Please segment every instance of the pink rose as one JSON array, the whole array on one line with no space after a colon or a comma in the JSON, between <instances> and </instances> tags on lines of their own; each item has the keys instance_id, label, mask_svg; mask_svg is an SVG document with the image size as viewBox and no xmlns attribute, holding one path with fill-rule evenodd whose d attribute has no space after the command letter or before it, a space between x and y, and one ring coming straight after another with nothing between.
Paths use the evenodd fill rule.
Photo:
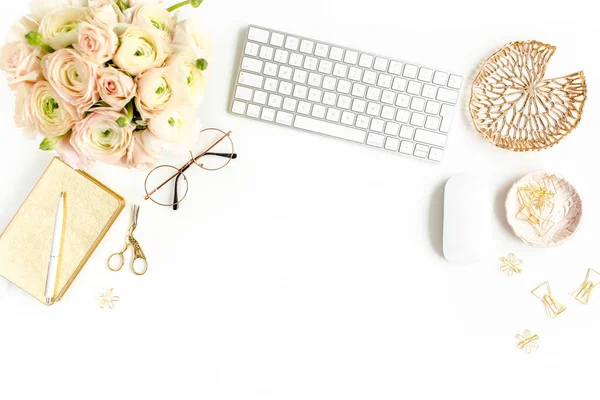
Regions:
<instances>
[{"instance_id":1,"label":"pink rose","mask_svg":"<svg viewBox=\"0 0 600 400\"><path fill-rule=\"evenodd\" d=\"M77 123L73 129L70 139L70 143L77 152L85 158L111 164L118 164L125 163L127 159L127 152L133 139L133 130L135 126L133 124L129 124L121 128L117 122L118 119L125 116L121 113L110 109L97 109L83 120Z\"/></svg>"},{"instance_id":2,"label":"pink rose","mask_svg":"<svg viewBox=\"0 0 600 400\"><path fill-rule=\"evenodd\" d=\"M96 64L103 64L112 59L117 49L118 39L117 35L111 28L105 27L99 27L82 21L79 25L79 31L77 40L73 45L74 49L80 52L84 58Z\"/></svg>"},{"instance_id":3,"label":"pink rose","mask_svg":"<svg viewBox=\"0 0 600 400\"><path fill-rule=\"evenodd\" d=\"M99 70L97 78L100 96L102 100L116 110L120 110L126 106L131 101L137 90L137 86L130 76L112 67L107 67Z\"/></svg>"},{"instance_id":4,"label":"pink rose","mask_svg":"<svg viewBox=\"0 0 600 400\"><path fill-rule=\"evenodd\" d=\"M24 82L36 83L42 76L42 72L40 60L41 56L41 47L34 47L22 42L9 43L2 47L0 54L0 68L6 72L8 83L14 91L19 83Z\"/></svg>"},{"instance_id":5,"label":"pink rose","mask_svg":"<svg viewBox=\"0 0 600 400\"><path fill-rule=\"evenodd\" d=\"M156 165L160 157L160 154L162 150L162 141L147 130L134 133L134 139L131 143L130 147L128 150L127 161L127 165L131 168L141 169L144 170L152 168Z\"/></svg>"},{"instance_id":6,"label":"pink rose","mask_svg":"<svg viewBox=\"0 0 600 400\"><path fill-rule=\"evenodd\" d=\"M52 86L61 98L75 107L80 118L100 99L96 78L98 66L82 58L77 51L70 49L62 49L47 55L42 60L42 68L45 78Z\"/></svg>"},{"instance_id":7,"label":"pink rose","mask_svg":"<svg viewBox=\"0 0 600 400\"><path fill-rule=\"evenodd\" d=\"M114 0L89 0L90 21L96 25L103 24L111 28L115 27L118 23L125 22L125 16Z\"/></svg>"},{"instance_id":8,"label":"pink rose","mask_svg":"<svg viewBox=\"0 0 600 400\"><path fill-rule=\"evenodd\" d=\"M81 169L92 165L93 161L85 158L80 155L73 147L70 142L70 135L66 135L59 140L55 145L55 149L58 154L63 161L75 169Z\"/></svg>"}]
</instances>

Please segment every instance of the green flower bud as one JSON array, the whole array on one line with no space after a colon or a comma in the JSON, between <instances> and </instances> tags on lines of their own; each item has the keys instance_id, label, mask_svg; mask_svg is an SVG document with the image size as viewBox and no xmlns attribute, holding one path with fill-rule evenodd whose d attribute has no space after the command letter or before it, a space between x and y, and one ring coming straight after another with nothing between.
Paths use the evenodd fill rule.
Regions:
<instances>
[{"instance_id":1,"label":"green flower bud","mask_svg":"<svg viewBox=\"0 0 600 400\"><path fill-rule=\"evenodd\" d=\"M25 35L25 37L28 43L29 44L33 46L38 46L42 45L43 41L43 37L40 33L35 31L31 31Z\"/></svg>"},{"instance_id":2,"label":"green flower bud","mask_svg":"<svg viewBox=\"0 0 600 400\"><path fill-rule=\"evenodd\" d=\"M193 8L198 8L203 1L204 0L191 0L191 4Z\"/></svg>"},{"instance_id":3,"label":"green flower bud","mask_svg":"<svg viewBox=\"0 0 600 400\"><path fill-rule=\"evenodd\" d=\"M207 60L202 58L203 59L197 59L196 62L196 68L199 70L203 71L207 69L208 67L208 62Z\"/></svg>"},{"instance_id":4,"label":"green flower bud","mask_svg":"<svg viewBox=\"0 0 600 400\"><path fill-rule=\"evenodd\" d=\"M61 140L64 135L60 135L52 138L44 138L40 144L38 149L45 151L49 151L54 150L55 147L58 141Z\"/></svg>"},{"instance_id":5,"label":"green flower bud","mask_svg":"<svg viewBox=\"0 0 600 400\"><path fill-rule=\"evenodd\" d=\"M118 126L124 128L128 123L129 121L124 117L120 117L117 121Z\"/></svg>"}]
</instances>

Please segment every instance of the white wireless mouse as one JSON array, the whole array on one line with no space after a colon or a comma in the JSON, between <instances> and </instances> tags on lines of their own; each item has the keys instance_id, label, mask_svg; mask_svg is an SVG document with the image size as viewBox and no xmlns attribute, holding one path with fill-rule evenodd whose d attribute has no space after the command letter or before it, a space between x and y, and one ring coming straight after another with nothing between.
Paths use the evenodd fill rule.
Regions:
<instances>
[{"instance_id":1,"label":"white wireless mouse","mask_svg":"<svg viewBox=\"0 0 600 400\"><path fill-rule=\"evenodd\" d=\"M444 256L450 263L464 265L475 263L486 253L489 243L489 231L491 219L493 202L488 187L487 182L480 178L469 175L458 175L450 178L445 185L444 200L443 247Z\"/></svg>"}]
</instances>

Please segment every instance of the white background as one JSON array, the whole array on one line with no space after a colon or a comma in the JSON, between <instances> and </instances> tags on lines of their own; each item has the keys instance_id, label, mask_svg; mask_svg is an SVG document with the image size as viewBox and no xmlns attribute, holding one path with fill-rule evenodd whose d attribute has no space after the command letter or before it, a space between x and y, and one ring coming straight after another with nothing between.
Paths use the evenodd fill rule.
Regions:
<instances>
[{"instance_id":1,"label":"white background","mask_svg":"<svg viewBox=\"0 0 600 400\"><path fill-rule=\"evenodd\" d=\"M600 293L585 307L569 295L581 283L589 266L599 268L598 114L599 72L597 11L574 1L442 1L264 0L242 1L208 0L196 11L216 49L207 97L199 113L205 124L233 130L240 158L219 173L190 171L190 194L178 213L144 202L137 235L150 261L150 272L140 279L127 270L114 274L105 267L106 256L121 247L130 214L122 214L61 303L49 309L12 287L0 299L0 399L114 399L137 398L203 399L483 399L547 399L593 397L597 394L597 359L600 354ZM295 130L260 123L226 113L243 30L250 22L464 74L467 88L481 62L506 41L536 39L558 46L547 76L561 76L584 69L590 93L580 128L556 148L539 153L517 154L495 148L474 132L466 113L466 95L452 130L443 164L432 165ZM585 205L583 225L574 240L556 249L534 250L514 237L503 217L503 201L509 186L522 175L537 168L551 169L567 177L579 190ZM449 265L441 255L442 190L447 177L466 171L489 179L494 208L491 249L481 263L466 268ZM13 122L14 98L8 87L1 85L0 230L6 225L53 156L37 150L37 143L23 140ZM141 202L143 173L99 165L90 172L132 202ZM542 303L528 292L546 279L567 311L555 320L547 320ZM524 260L524 274L509 279L498 271L499 257L511 252ZM515 335L528 328L540 335L540 351L529 356L516 349ZM0 21L3 31L28 10L24 1L1 5ZM112 288L122 298L114 310L100 309L96 298L102 288ZM174 157L168 161L183 162L185 157Z\"/></svg>"}]
</instances>

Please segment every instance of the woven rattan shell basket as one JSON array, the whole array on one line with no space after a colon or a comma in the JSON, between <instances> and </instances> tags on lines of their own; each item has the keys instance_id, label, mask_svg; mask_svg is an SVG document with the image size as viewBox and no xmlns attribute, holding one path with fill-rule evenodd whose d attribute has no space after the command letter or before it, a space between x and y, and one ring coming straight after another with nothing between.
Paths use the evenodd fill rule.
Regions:
<instances>
[{"instance_id":1,"label":"woven rattan shell basket","mask_svg":"<svg viewBox=\"0 0 600 400\"><path fill-rule=\"evenodd\" d=\"M469 107L471 117L477 131L498 147L514 151L534 151L552 147L573 131L580 121L587 94L587 88L584 73L580 72L558 78L544 79L547 64L557 48L550 45L535 41L509 43L486 60L472 86Z\"/></svg>"}]
</instances>

